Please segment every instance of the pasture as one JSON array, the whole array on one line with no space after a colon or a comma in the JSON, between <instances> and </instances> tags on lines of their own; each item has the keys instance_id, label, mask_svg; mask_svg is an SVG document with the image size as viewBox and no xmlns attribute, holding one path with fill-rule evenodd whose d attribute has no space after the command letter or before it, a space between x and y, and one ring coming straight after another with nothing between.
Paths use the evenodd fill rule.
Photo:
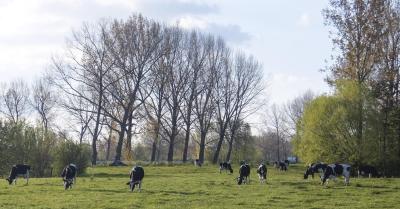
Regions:
<instances>
[{"instance_id":1,"label":"pasture","mask_svg":"<svg viewBox=\"0 0 400 209\"><path fill-rule=\"evenodd\" d=\"M400 188L400 180L395 178L385 179L361 179L351 178L349 187L344 186L342 177L336 182L331 181L327 187L321 186L318 178L303 180L304 165L291 165L288 172L281 172L268 165L267 185L260 185L256 172L256 166L252 164L251 175L251 184L238 186L234 178L238 176L238 166L233 164L234 174L230 175L225 173L220 174L216 165L209 165L198 168L191 165L167 166L145 166L145 176L143 182L142 192L130 192L128 187L125 183L129 180L128 173L132 167L99 167L89 168L85 176L78 177L77 183L72 190L64 191L61 178L31 178L28 187L23 179L18 179L17 185L9 186L5 179L0 179L0 208L88 208L399 208Z\"/></svg>"}]
</instances>

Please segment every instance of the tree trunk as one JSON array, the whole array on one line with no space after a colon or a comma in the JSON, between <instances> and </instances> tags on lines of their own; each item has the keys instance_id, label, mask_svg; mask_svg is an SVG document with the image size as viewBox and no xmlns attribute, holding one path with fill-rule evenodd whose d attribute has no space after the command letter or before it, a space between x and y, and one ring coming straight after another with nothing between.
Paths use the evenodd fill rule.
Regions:
<instances>
[{"instance_id":1,"label":"tree trunk","mask_svg":"<svg viewBox=\"0 0 400 209\"><path fill-rule=\"evenodd\" d=\"M217 145L216 150L213 157L213 164L216 164L218 161L220 152L222 145L225 135L226 128L222 130L221 130L219 134L219 139Z\"/></svg>"},{"instance_id":2,"label":"tree trunk","mask_svg":"<svg viewBox=\"0 0 400 209\"><path fill-rule=\"evenodd\" d=\"M128 153L128 157L130 161L132 158L132 136L133 120L133 113L130 113L128 121L127 138L127 140L126 147L125 147Z\"/></svg>"},{"instance_id":3,"label":"tree trunk","mask_svg":"<svg viewBox=\"0 0 400 209\"><path fill-rule=\"evenodd\" d=\"M107 142L106 158L106 161L109 161L110 159L111 142L112 138L112 130L110 130L110 134L108 139Z\"/></svg>"},{"instance_id":4,"label":"tree trunk","mask_svg":"<svg viewBox=\"0 0 400 209\"><path fill-rule=\"evenodd\" d=\"M128 118L128 114L130 113L125 113L123 119L123 121L119 124L120 126L119 136L117 145L115 158L113 163L111 164L115 166L121 165L125 165L121 162L121 157L123 141L125 136L126 128L127 124L126 123Z\"/></svg>"},{"instance_id":5,"label":"tree trunk","mask_svg":"<svg viewBox=\"0 0 400 209\"><path fill-rule=\"evenodd\" d=\"M226 162L230 162L232 150L233 148L233 143L234 139L233 136L229 142L228 152L226 158Z\"/></svg>"},{"instance_id":6,"label":"tree trunk","mask_svg":"<svg viewBox=\"0 0 400 209\"><path fill-rule=\"evenodd\" d=\"M100 83L99 100L97 106L96 119L95 124L95 128L93 133L92 146L92 165L96 165L97 157L97 142L99 133L100 125L101 114L103 94L103 85L102 77L100 77Z\"/></svg>"},{"instance_id":7,"label":"tree trunk","mask_svg":"<svg viewBox=\"0 0 400 209\"><path fill-rule=\"evenodd\" d=\"M205 149L205 144L206 134L203 132L201 132L200 150L199 151L199 161L202 163L204 163Z\"/></svg>"},{"instance_id":8,"label":"tree trunk","mask_svg":"<svg viewBox=\"0 0 400 209\"><path fill-rule=\"evenodd\" d=\"M185 138L184 147L182 160L185 164L186 160L187 162L188 150L190 135L190 125L189 123L187 124L186 125L187 130L186 128Z\"/></svg>"}]
</instances>

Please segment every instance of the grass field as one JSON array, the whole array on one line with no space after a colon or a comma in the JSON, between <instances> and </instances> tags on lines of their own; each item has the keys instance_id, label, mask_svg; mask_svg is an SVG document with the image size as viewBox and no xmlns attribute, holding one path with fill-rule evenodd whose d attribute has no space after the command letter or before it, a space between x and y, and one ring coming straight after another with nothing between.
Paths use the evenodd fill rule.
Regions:
<instances>
[{"instance_id":1,"label":"grass field","mask_svg":"<svg viewBox=\"0 0 400 209\"><path fill-rule=\"evenodd\" d=\"M64 191L61 178L31 178L28 186L24 185L24 180L20 179L17 185L9 186L5 179L0 179L0 208L67 208L71 209L86 208L364 208L400 208L400 179L393 178L389 179L362 179L350 178L350 186L344 186L342 179L335 183L330 181L328 186L324 187L319 184L318 178L306 180L302 180L304 169L303 165L291 165L288 172L280 172L269 166L267 184L260 186L254 167L251 171L251 184L238 186L233 178L237 176L238 168L234 165L234 175L219 174L217 166L205 166L201 168L197 168L191 165L184 166L163 166L159 167L145 166L145 174L142 192L130 192L128 186L124 184L129 180L128 173L131 167L103 167L89 168L86 177L78 177L77 183L72 190Z\"/></svg>"}]
</instances>

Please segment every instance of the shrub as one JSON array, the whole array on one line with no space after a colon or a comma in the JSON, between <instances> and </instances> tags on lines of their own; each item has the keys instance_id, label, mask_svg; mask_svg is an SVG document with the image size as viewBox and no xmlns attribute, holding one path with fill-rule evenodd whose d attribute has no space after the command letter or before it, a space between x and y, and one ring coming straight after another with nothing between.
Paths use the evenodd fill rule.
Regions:
<instances>
[{"instance_id":1,"label":"shrub","mask_svg":"<svg viewBox=\"0 0 400 209\"><path fill-rule=\"evenodd\" d=\"M65 140L67 141L62 142L55 148L53 156L54 156L54 161L53 165L57 174L61 173L62 169L67 165L71 163L75 164L77 166L78 170L77 169L78 174L83 174L89 165L91 152L88 144L78 144L70 140Z\"/></svg>"}]
</instances>

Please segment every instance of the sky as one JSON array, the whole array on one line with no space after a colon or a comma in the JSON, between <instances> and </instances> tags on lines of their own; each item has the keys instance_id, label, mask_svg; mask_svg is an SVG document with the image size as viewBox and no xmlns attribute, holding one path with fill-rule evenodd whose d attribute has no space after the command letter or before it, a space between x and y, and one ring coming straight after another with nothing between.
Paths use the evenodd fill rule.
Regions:
<instances>
[{"instance_id":1,"label":"sky","mask_svg":"<svg viewBox=\"0 0 400 209\"><path fill-rule=\"evenodd\" d=\"M249 0L245 1L233 0L85 0L0 0L0 82L6 82L16 79L23 79L29 81L40 76L49 65L51 56L62 52L66 45L66 39L71 36L73 29L78 30L84 22L94 23L103 18L127 19L130 15L140 13L144 16L166 24L178 24L183 27L189 29L195 28L222 37L235 49L239 49L253 55L262 63L267 94L269 103L283 104L308 90L318 93L324 93L329 91L329 87L324 81L326 74L319 71L329 65L332 49L332 44L329 37L329 28L325 26L321 11L328 6L328 0Z\"/></svg>"}]
</instances>

